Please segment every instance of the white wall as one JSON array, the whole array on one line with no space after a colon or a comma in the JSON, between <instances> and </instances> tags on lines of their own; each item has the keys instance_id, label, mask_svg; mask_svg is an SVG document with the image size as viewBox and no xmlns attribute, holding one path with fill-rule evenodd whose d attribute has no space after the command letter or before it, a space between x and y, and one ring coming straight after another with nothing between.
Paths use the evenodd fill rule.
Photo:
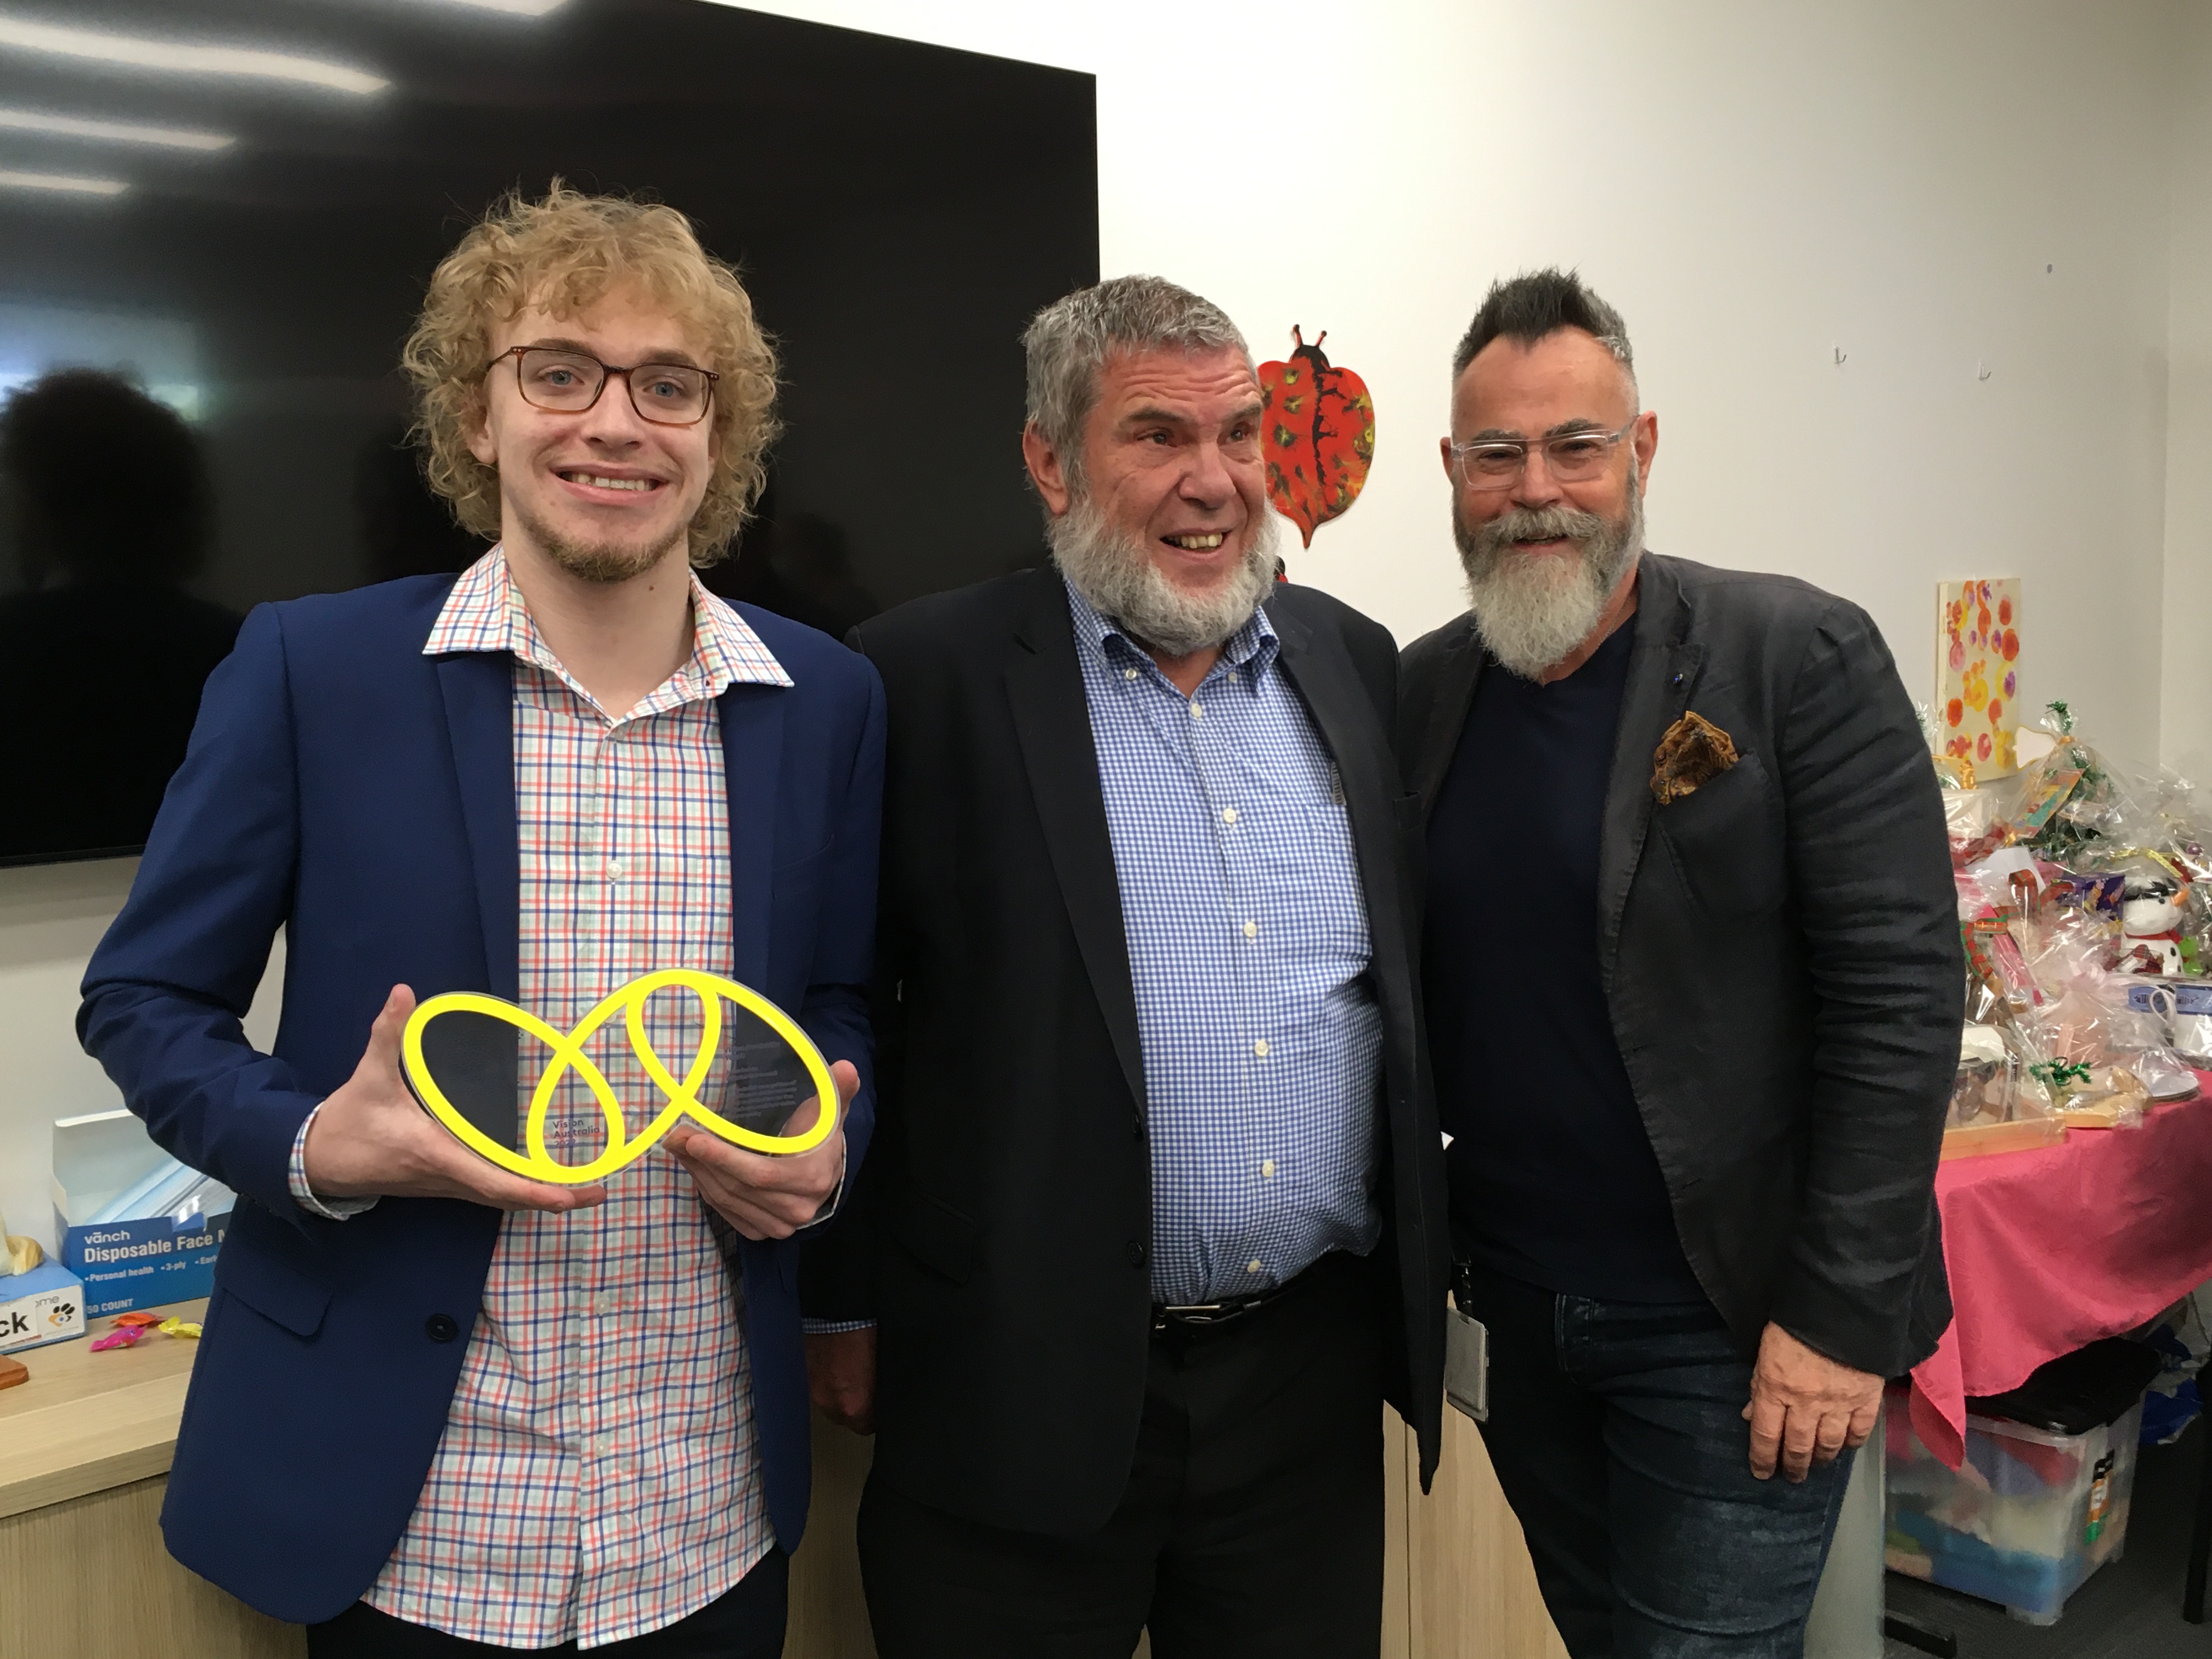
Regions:
<instances>
[{"instance_id":1,"label":"white wall","mask_svg":"<svg viewBox=\"0 0 2212 1659\"><path fill-rule=\"evenodd\" d=\"M88 956L125 897L136 860L0 871L0 1208L11 1232L37 1237L51 1248L54 1242L49 1184L52 1121L56 1117L109 1109L120 1101L98 1066L77 1048L73 1032L78 985Z\"/></svg>"},{"instance_id":2,"label":"white wall","mask_svg":"<svg viewBox=\"0 0 2212 1659\"><path fill-rule=\"evenodd\" d=\"M2212 783L2212 7L2186 6L2174 53L2179 82L2171 158L2172 226L2162 672L2162 759L2201 782Z\"/></svg>"},{"instance_id":3,"label":"white wall","mask_svg":"<svg viewBox=\"0 0 2212 1659\"><path fill-rule=\"evenodd\" d=\"M121 1103L118 1092L73 1039L78 988L88 957L126 896L137 860L127 859L0 871L0 1209L11 1232L35 1237L51 1249L55 1244L51 1188L51 1126L54 1118L112 1109ZM249 1037L265 1049L274 1042L284 958L280 936L260 992L245 1022Z\"/></svg>"},{"instance_id":4,"label":"white wall","mask_svg":"<svg viewBox=\"0 0 2212 1659\"><path fill-rule=\"evenodd\" d=\"M1295 321L1369 380L1378 407L1378 455L1364 498L1291 566L1412 638L1460 608L1436 438L1444 427L1449 352L1491 279L1533 264L1571 263L1624 312L1636 341L1646 402L1662 416L1650 534L1662 552L1799 574L1866 605L1889 637L1914 696L1930 694L1934 584L1943 576L2016 574L2027 578L2026 700L2068 696L2090 733L2125 755L2158 753L2163 685L2170 754L2212 773L2211 555L2201 457L2212 453L2212 33L2168 0L1859 0L1783 7L1743 0L1583 4L1183 1L1174 7L1079 7L1036 0L804 0L765 9L1097 73L1103 268L1161 272L1207 294L1237 316L1262 356L1282 354ZM69 1030L83 956L123 892L119 867L0 873L0 1200L17 1229L45 1180L46 1121L106 1097Z\"/></svg>"},{"instance_id":5,"label":"white wall","mask_svg":"<svg viewBox=\"0 0 2212 1659\"><path fill-rule=\"evenodd\" d=\"M1098 74L1103 269L1167 274L1223 303L1266 356L1285 350L1293 321L1369 380L1378 408L1378 453L1365 496L1291 566L1413 638L1460 609L1436 439L1444 428L1449 353L1491 279L1535 264L1572 264L1626 314L1662 434L1649 516L1653 546L1707 562L1795 573L1867 605L1889 638L1916 696L1930 695L1936 580L1989 573L2027 577L2028 696L2068 695L2090 729L2147 757L2156 750L2166 392L2168 75L2177 21L2166 0L2037 0L1775 6L1741 0L1539 6L1520 0L1244 4L1191 0L1170 10L954 0L799 0L765 9L1091 70ZM2092 657L2081 644L2100 635L2122 647Z\"/></svg>"}]
</instances>

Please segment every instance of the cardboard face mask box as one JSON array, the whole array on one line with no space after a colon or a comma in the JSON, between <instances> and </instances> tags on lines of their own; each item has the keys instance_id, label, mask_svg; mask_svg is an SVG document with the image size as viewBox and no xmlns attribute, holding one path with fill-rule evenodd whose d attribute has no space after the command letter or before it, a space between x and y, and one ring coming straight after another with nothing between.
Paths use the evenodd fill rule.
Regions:
<instances>
[{"instance_id":1,"label":"cardboard face mask box","mask_svg":"<svg viewBox=\"0 0 2212 1659\"><path fill-rule=\"evenodd\" d=\"M82 1281L87 1314L95 1317L210 1296L214 1261L227 1229L234 1197L227 1188L185 1167L150 1142L142 1124L127 1111L116 1109L54 1121L53 1187L58 1256Z\"/></svg>"},{"instance_id":2,"label":"cardboard face mask box","mask_svg":"<svg viewBox=\"0 0 2212 1659\"><path fill-rule=\"evenodd\" d=\"M86 1332L83 1290L77 1276L51 1258L26 1273L0 1278L0 1353L82 1336Z\"/></svg>"},{"instance_id":3,"label":"cardboard face mask box","mask_svg":"<svg viewBox=\"0 0 2212 1659\"><path fill-rule=\"evenodd\" d=\"M80 1278L88 1312L96 1316L146 1309L212 1295L214 1261L229 1222L228 1214L200 1219L191 1230L180 1229L166 1217L63 1229L63 1256Z\"/></svg>"}]
</instances>

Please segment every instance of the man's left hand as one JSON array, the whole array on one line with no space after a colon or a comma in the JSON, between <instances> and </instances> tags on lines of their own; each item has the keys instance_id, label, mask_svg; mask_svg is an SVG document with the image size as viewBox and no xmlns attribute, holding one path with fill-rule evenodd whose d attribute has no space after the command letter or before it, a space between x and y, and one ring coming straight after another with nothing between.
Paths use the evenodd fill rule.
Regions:
<instances>
[{"instance_id":1,"label":"man's left hand","mask_svg":"<svg viewBox=\"0 0 2212 1659\"><path fill-rule=\"evenodd\" d=\"M1764 1331L1753 1378L1751 1397L1741 1415L1750 1422L1750 1465L1756 1479L1771 1479L1778 1463L1789 1480L1802 1483L1813 1466L1830 1462L1846 1447L1860 1447L1871 1435L1881 1407L1884 1379L1829 1358L1771 1322Z\"/></svg>"},{"instance_id":2,"label":"man's left hand","mask_svg":"<svg viewBox=\"0 0 2212 1659\"><path fill-rule=\"evenodd\" d=\"M755 1242L784 1238L813 1222L844 1175L845 1137L842 1123L822 1144L800 1155L767 1155L747 1151L685 1122L673 1128L662 1142L693 1176L702 1196L742 1236ZM830 1066L843 1106L848 1106L859 1086L857 1070L842 1060ZM813 1124L819 1103L810 1099L783 1129L785 1135L799 1136Z\"/></svg>"}]
</instances>

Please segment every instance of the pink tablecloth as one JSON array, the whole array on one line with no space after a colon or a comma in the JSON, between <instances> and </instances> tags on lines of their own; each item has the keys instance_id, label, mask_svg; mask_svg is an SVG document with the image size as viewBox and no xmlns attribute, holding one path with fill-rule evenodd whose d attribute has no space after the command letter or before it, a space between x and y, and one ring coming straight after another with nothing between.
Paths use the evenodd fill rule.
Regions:
<instances>
[{"instance_id":1,"label":"pink tablecloth","mask_svg":"<svg viewBox=\"0 0 2212 1659\"><path fill-rule=\"evenodd\" d=\"M2156 1108L2138 1130L2072 1131L2061 1146L1956 1160L1942 1165L1936 1183L1955 1317L1934 1354L1912 1372L1911 1418L1923 1442L1955 1468L1962 1453L1966 1399L2012 1390L2042 1364L2094 1340L2137 1328L2212 1275L2212 1097Z\"/></svg>"}]
</instances>

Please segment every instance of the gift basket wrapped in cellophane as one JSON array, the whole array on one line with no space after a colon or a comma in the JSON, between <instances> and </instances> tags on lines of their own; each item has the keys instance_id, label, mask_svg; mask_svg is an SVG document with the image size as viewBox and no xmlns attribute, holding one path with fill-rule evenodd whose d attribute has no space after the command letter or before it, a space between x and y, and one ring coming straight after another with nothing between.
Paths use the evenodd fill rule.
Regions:
<instances>
[{"instance_id":1,"label":"gift basket wrapped in cellophane","mask_svg":"<svg viewBox=\"0 0 2212 1659\"><path fill-rule=\"evenodd\" d=\"M1959 758L1938 758L1967 965L1966 1020L1945 1143L1946 1158L2051 1143L2067 1128L2123 1128L2139 1124L2151 1105L2197 1094L2196 1067L2212 1067L2212 803L2173 773L2130 769L2078 735L2066 704L2051 703L2038 732L2020 736L2025 765L2010 777L1983 781Z\"/></svg>"}]
</instances>

